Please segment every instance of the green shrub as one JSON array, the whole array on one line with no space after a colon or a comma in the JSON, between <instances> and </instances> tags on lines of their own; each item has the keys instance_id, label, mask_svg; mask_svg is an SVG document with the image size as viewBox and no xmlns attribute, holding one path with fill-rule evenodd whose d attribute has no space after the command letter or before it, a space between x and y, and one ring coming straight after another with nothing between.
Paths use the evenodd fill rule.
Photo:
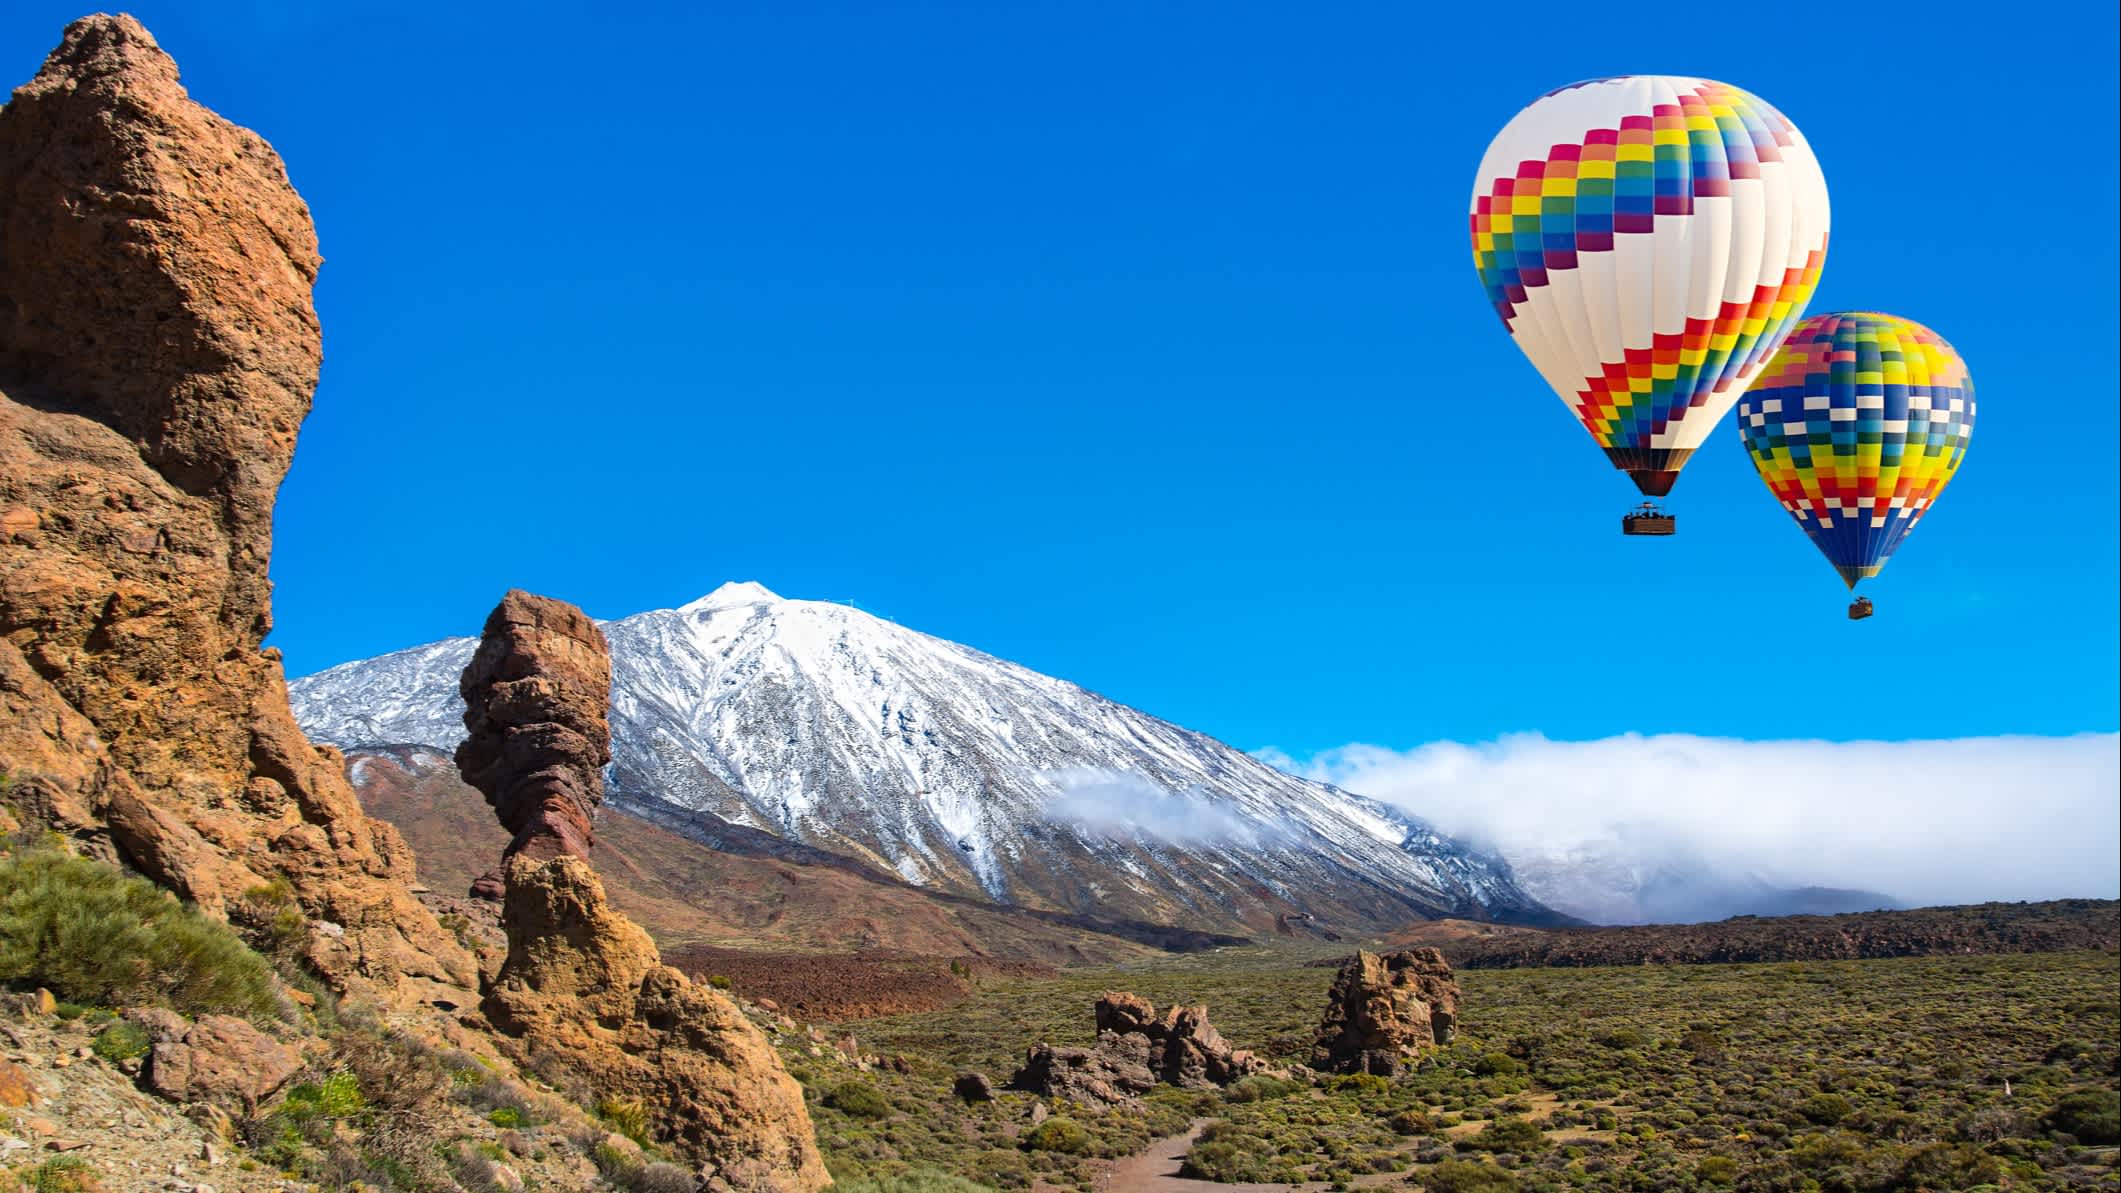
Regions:
<instances>
[{"instance_id":1,"label":"green shrub","mask_svg":"<svg viewBox=\"0 0 2121 1193\"><path fill-rule=\"evenodd\" d=\"M340 1070L329 1075L320 1082L300 1084L289 1090L280 1112L298 1122L304 1122L314 1119L347 1119L361 1112L367 1104L356 1077L350 1071Z\"/></svg>"},{"instance_id":2,"label":"green shrub","mask_svg":"<svg viewBox=\"0 0 2121 1193\"><path fill-rule=\"evenodd\" d=\"M1730 1157L1717 1155L1703 1158L1697 1165L1695 1171L1697 1179L1709 1184L1726 1185L1735 1183L1739 1170L1737 1162Z\"/></svg>"},{"instance_id":3,"label":"green shrub","mask_svg":"<svg viewBox=\"0 0 2121 1193\"><path fill-rule=\"evenodd\" d=\"M1390 1090L1392 1084L1388 1078L1370 1073L1355 1073L1331 1077L1325 1083L1325 1089L1337 1094L1370 1095L1381 1095Z\"/></svg>"},{"instance_id":4,"label":"green shrub","mask_svg":"<svg viewBox=\"0 0 2121 1193\"><path fill-rule=\"evenodd\" d=\"M308 923L296 900L291 883L283 876L276 876L267 882L248 889L230 908L231 918L251 928L260 947L281 955L294 952L308 937Z\"/></svg>"},{"instance_id":5,"label":"green shrub","mask_svg":"<svg viewBox=\"0 0 2121 1193\"><path fill-rule=\"evenodd\" d=\"M1914 1149L1902 1159L1895 1174L1894 1188L1911 1190L1952 1189L1964 1190L1999 1180L2003 1172L1999 1161L1975 1147L1935 1141Z\"/></svg>"},{"instance_id":6,"label":"green shrub","mask_svg":"<svg viewBox=\"0 0 2121 1193\"><path fill-rule=\"evenodd\" d=\"M1485 1163L1452 1160L1420 1173L1415 1178L1428 1193L1513 1193L1518 1187L1516 1178L1504 1170Z\"/></svg>"},{"instance_id":7,"label":"green shrub","mask_svg":"<svg viewBox=\"0 0 2121 1193\"><path fill-rule=\"evenodd\" d=\"M876 1120L887 1118L892 1112L892 1106L884 1096L870 1085L857 1081L846 1081L835 1087L825 1095L823 1100L826 1105L855 1117Z\"/></svg>"},{"instance_id":8,"label":"green shrub","mask_svg":"<svg viewBox=\"0 0 2121 1193\"><path fill-rule=\"evenodd\" d=\"M1528 1155L1545 1149L1550 1143L1537 1125L1523 1118L1505 1117L1490 1122L1479 1132L1460 1141L1461 1145L1492 1152L1504 1152Z\"/></svg>"},{"instance_id":9,"label":"green shrub","mask_svg":"<svg viewBox=\"0 0 2121 1193\"><path fill-rule=\"evenodd\" d=\"M600 1101L597 1107L597 1116L614 1131L642 1147L649 1146L652 1140L647 1107L641 1099L629 1097L609 1097Z\"/></svg>"},{"instance_id":10,"label":"green shrub","mask_svg":"<svg viewBox=\"0 0 2121 1193\"><path fill-rule=\"evenodd\" d=\"M0 981L41 984L71 1001L112 1005L160 1004L190 1014L229 1013L256 1018L275 1016L279 1005L269 966L227 927L176 901L151 883L124 874L111 866L51 849L37 849L0 858Z\"/></svg>"},{"instance_id":11,"label":"green shrub","mask_svg":"<svg viewBox=\"0 0 2121 1193\"><path fill-rule=\"evenodd\" d=\"M1798 1113L1812 1122L1824 1125L1832 1125L1840 1122L1852 1113L1853 1107L1848 1098L1838 1094L1821 1093L1812 1095L1800 1102L1796 1108Z\"/></svg>"},{"instance_id":12,"label":"green shrub","mask_svg":"<svg viewBox=\"0 0 2121 1193\"><path fill-rule=\"evenodd\" d=\"M1491 1052L1483 1055L1476 1060L1472 1067L1474 1074L1483 1076L1504 1075L1514 1075L1523 1071L1521 1062L1505 1053L1499 1052Z\"/></svg>"},{"instance_id":13,"label":"green shrub","mask_svg":"<svg viewBox=\"0 0 2121 1193\"><path fill-rule=\"evenodd\" d=\"M46 1160L23 1175L23 1186L31 1193L94 1193L104 1187L97 1181L89 1163L79 1156L65 1155Z\"/></svg>"},{"instance_id":14,"label":"green shrub","mask_svg":"<svg viewBox=\"0 0 2121 1193\"><path fill-rule=\"evenodd\" d=\"M522 1126L523 1116L520 1110L512 1106L500 1106L487 1113L487 1121L495 1127L506 1129L512 1129Z\"/></svg>"},{"instance_id":15,"label":"green shrub","mask_svg":"<svg viewBox=\"0 0 2121 1193\"><path fill-rule=\"evenodd\" d=\"M1234 1083L1225 1089L1222 1099L1229 1103L1243 1104L1288 1096L1304 1088L1301 1083L1265 1074L1255 1074Z\"/></svg>"},{"instance_id":16,"label":"green shrub","mask_svg":"<svg viewBox=\"0 0 2121 1193\"><path fill-rule=\"evenodd\" d=\"M2109 1145L2121 1143L2121 1095L2111 1089L2085 1089L2071 1092L2063 1097L2043 1117L2042 1122L2053 1130L2069 1134L2084 1145Z\"/></svg>"},{"instance_id":17,"label":"green shrub","mask_svg":"<svg viewBox=\"0 0 2121 1193\"><path fill-rule=\"evenodd\" d=\"M1263 1183L1268 1174L1264 1167L1266 1159L1254 1140L1232 1139L1205 1139L1194 1144L1183 1160L1179 1174L1180 1178L1227 1183Z\"/></svg>"},{"instance_id":18,"label":"green shrub","mask_svg":"<svg viewBox=\"0 0 2121 1193\"><path fill-rule=\"evenodd\" d=\"M1022 1136L1023 1146L1028 1150L1080 1155L1090 1149L1090 1139L1083 1127L1066 1118L1050 1118Z\"/></svg>"},{"instance_id":19,"label":"green shrub","mask_svg":"<svg viewBox=\"0 0 2121 1193\"><path fill-rule=\"evenodd\" d=\"M131 1022L117 1021L104 1028L95 1038L92 1045L95 1055L113 1062L145 1056L151 1049L151 1040L146 1030Z\"/></svg>"},{"instance_id":20,"label":"green shrub","mask_svg":"<svg viewBox=\"0 0 2121 1193\"><path fill-rule=\"evenodd\" d=\"M717 990L726 991L732 989L734 984L732 979L725 975L714 975L707 978L708 985Z\"/></svg>"},{"instance_id":21,"label":"green shrub","mask_svg":"<svg viewBox=\"0 0 2121 1193\"><path fill-rule=\"evenodd\" d=\"M1404 1136L1426 1135L1434 1132L1437 1128L1435 1121L1423 1111L1410 1109L1395 1113L1387 1122L1388 1127L1396 1134Z\"/></svg>"},{"instance_id":22,"label":"green shrub","mask_svg":"<svg viewBox=\"0 0 2121 1193\"><path fill-rule=\"evenodd\" d=\"M836 1193L989 1193L989 1187L952 1174L931 1169L921 1169L887 1177L874 1177L835 1182L832 1188Z\"/></svg>"},{"instance_id":23,"label":"green shrub","mask_svg":"<svg viewBox=\"0 0 2121 1193\"><path fill-rule=\"evenodd\" d=\"M641 1173L645 1166L638 1150L618 1145L608 1138L595 1144L590 1157L600 1173L608 1180L622 1186L629 1185Z\"/></svg>"}]
</instances>

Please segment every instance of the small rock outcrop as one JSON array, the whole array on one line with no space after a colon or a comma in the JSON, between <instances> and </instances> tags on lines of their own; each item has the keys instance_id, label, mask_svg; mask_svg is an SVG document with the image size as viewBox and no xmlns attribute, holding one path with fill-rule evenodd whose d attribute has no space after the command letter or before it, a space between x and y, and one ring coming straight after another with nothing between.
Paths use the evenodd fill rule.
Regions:
<instances>
[{"instance_id":1,"label":"small rock outcrop","mask_svg":"<svg viewBox=\"0 0 2121 1193\"><path fill-rule=\"evenodd\" d=\"M208 1015L192 1023L169 1011L153 1008L128 1010L127 1018L145 1030L153 1043L142 1078L147 1088L166 1099L183 1104L206 1103L232 1113L252 1114L263 1100L287 1084L302 1069L302 1056L296 1048L272 1039L244 1020L224 1015Z\"/></svg>"},{"instance_id":2,"label":"small rock outcrop","mask_svg":"<svg viewBox=\"0 0 2121 1193\"><path fill-rule=\"evenodd\" d=\"M122 861L213 914L240 920L249 891L286 888L302 912L304 958L343 992L363 992L390 1006L469 1001L474 961L413 897L413 859L391 827L364 816L335 751L313 748L293 721L278 653L260 648L271 623L268 572L273 504L317 383L322 341L310 293L321 261L309 212L270 145L191 100L172 61L133 18L98 14L72 23L37 75L0 107L0 760L16 807L99 858Z\"/></svg>"},{"instance_id":3,"label":"small rock outcrop","mask_svg":"<svg viewBox=\"0 0 2121 1193\"><path fill-rule=\"evenodd\" d=\"M611 669L607 643L594 622L574 606L516 590L508 593L487 619L479 646L460 679L468 735L454 755L464 779L482 792L511 836L501 861L520 855L542 860L565 855L587 859L594 840L592 823L603 796L602 769L610 760L608 717ZM503 895L504 877L498 868L474 882L472 894L497 900Z\"/></svg>"},{"instance_id":4,"label":"small rock outcrop","mask_svg":"<svg viewBox=\"0 0 2121 1193\"><path fill-rule=\"evenodd\" d=\"M1459 988L1442 953L1432 947L1382 954L1359 952L1339 969L1313 1049L1311 1068L1334 1073L1367 1073L1392 1077L1419 1059L1420 1054L1452 1039L1458 1010Z\"/></svg>"},{"instance_id":5,"label":"small rock outcrop","mask_svg":"<svg viewBox=\"0 0 2121 1193\"><path fill-rule=\"evenodd\" d=\"M468 728L466 778L480 789L512 836L502 874L507 955L488 990L482 1009L522 1063L559 1066L599 1095L640 1098L665 1139L699 1161L710 1188L808 1193L829 1184L800 1087L786 1072L766 1038L728 998L665 965L647 933L612 907L587 859L590 817L602 792L596 772L608 757L609 662L600 633L578 609L550 599L512 591L490 617L479 649L464 673Z\"/></svg>"},{"instance_id":6,"label":"small rock outcrop","mask_svg":"<svg viewBox=\"0 0 2121 1193\"><path fill-rule=\"evenodd\" d=\"M1061 1047L1040 1043L1028 1051L1025 1065L1012 1077L1010 1088L1092 1105L1121 1103L1163 1084L1198 1089L1217 1088L1266 1068L1251 1051L1232 1049L1208 1021L1206 1006L1173 1006L1159 1015L1152 1002L1127 992L1102 995L1094 1009L1098 1040L1092 1048Z\"/></svg>"}]
</instances>

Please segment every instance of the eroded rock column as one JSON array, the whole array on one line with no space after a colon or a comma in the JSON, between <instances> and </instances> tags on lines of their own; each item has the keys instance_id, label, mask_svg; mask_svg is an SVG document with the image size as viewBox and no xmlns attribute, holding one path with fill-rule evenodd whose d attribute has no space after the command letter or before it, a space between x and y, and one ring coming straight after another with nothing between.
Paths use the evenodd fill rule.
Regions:
<instances>
[{"instance_id":1,"label":"eroded rock column","mask_svg":"<svg viewBox=\"0 0 2121 1193\"><path fill-rule=\"evenodd\" d=\"M829 1184L800 1087L786 1072L766 1038L726 997L665 966L649 934L610 906L589 860L593 816L602 796L600 770L608 760L609 657L602 635L579 608L514 590L495 609L461 682L470 737L457 755L465 779L481 791L510 835L501 871L479 882L499 886L509 950L482 1007L521 1062L557 1062L598 1095L634 1097L650 1107L657 1134L699 1162L710 1188L808 1193Z\"/></svg>"}]
</instances>

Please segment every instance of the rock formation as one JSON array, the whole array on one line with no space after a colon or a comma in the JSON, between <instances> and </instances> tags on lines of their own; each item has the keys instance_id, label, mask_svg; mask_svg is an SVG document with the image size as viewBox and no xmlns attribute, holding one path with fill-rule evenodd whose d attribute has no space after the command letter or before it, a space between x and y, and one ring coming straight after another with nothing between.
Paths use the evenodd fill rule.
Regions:
<instances>
[{"instance_id":1,"label":"rock formation","mask_svg":"<svg viewBox=\"0 0 2121 1193\"><path fill-rule=\"evenodd\" d=\"M1395 1076L1424 1052L1450 1040L1455 1028L1459 998L1459 989L1442 952L1431 947L1383 954L1359 952L1339 969L1314 1046L1311 1067L1330 1072Z\"/></svg>"},{"instance_id":2,"label":"rock formation","mask_svg":"<svg viewBox=\"0 0 2121 1193\"><path fill-rule=\"evenodd\" d=\"M512 591L494 612L462 683L472 735L462 755L468 780L479 787L513 836L504 866L503 922L509 950L482 1006L521 1062L561 1067L598 1095L638 1098L650 1108L658 1133L702 1162L711 1187L805 1193L829 1184L799 1085L784 1071L766 1038L729 999L664 965L648 933L613 909L587 859L590 814L602 792L596 771L608 757L609 664L601 635L578 609L549 599Z\"/></svg>"},{"instance_id":3,"label":"rock formation","mask_svg":"<svg viewBox=\"0 0 2121 1193\"><path fill-rule=\"evenodd\" d=\"M322 349L310 291L320 263L309 213L270 146L189 99L173 62L133 18L100 14L74 22L36 76L0 110L0 761L15 804L96 855L120 859L214 914L241 918L247 891L288 889L308 922L306 958L341 989L367 991L389 1005L466 1002L476 974L469 956L412 897L413 862L394 830L363 815L334 751L313 748L291 718L278 654L260 648L270 624L268 568L273 503L315 388Z\"/></svg>"},{"instance_id":4,"label":"rock formation","mask_svg":"<svg viewBox=\"0 0 2121 1193\"><path fill-rule=\"evenodd\" d=\"M132 1008L125 1017L148 1032L152 1044L142 1082L156 1094L177 1103L208 1103L230 1112L249 1114L266 1098L287 1084L301 1070L302 1058L297 1048L274 1040L243 1020L223 1015L207 1015L193 1024L172 1012L157 1008Z\"/></svg>"},{"instance_id":5,"label":"rock formation","mask_svg":"<svg viewBox=\"0 0 2121 1193\"><path fill-rule=\"evenodd\" d=\"M1093 1105L1118 1103L1147 1092L1160 1083L1195 1089L1217 1088L1265 1068L1251 1051L1232 1049L1208 1021L1206 1006L1172 1006L1160 1016L1151 1002L1130 993L1106 993L1096 1004L1097 1043L1091 1048L1064 1048L1042 1043L1029 1049L1024 1067L1012 1078L1011 1088Z\"/></svg>"},{"instance_id":6,"label":"rock formation","mask_svg":"<svg viewBox=\"0 0 2121 1193\"><path fill-rule=\"evenodd\" d=\"M481 791L512 836L502 861L520 854L539 861L564 855L587 859L593 840L593 820L603 796L602 768L610 762L608 717L611 671L607 642L592 620L574 606L518 591L510 591L486 622L479 646L460 680L468 737L456 750L456 764L467 782ZM500 870L478 878L472 889L475 895L499 899L504 889Z\"/></svg>"}]
</instances>

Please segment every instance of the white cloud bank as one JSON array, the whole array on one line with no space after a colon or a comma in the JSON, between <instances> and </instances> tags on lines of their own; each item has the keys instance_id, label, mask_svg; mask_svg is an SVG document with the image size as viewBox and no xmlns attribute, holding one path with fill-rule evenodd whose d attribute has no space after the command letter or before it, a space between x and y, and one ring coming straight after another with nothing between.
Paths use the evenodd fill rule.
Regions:
<instances>
[{"instance_id":1,"label":"white cloud bank","mask_svg":"<svg viewBox=\"0 0 2121 1193\"><path fill-rule=\"evenodd\" d=\"M1712 873L1785 887L1835 887L1881 892L1909 905L2117 896L2121 891L2121 734L1892 742L1752 741L1671 735L1565 742L1525 733L1482 744L1436 743L1405 751L1353 744L1301 761L1269 749L1258 756L1282 769L1385 801L1431 821L1440 830L1494 850L1555 894L1561 869L1583 882L1647 885L1662 874ZM1579 891L1574 901L1597 919L1682 918L1665 914L1629 914Z\"/></svg>"},{"instance_id":2,"label":"white cloud bank","mask_svg":"<svg viewBox=\"0 0 2121 1193\"><path fill-rule=\"evenodd\" d=\"M1234 810L1219 806L1195 792L1172 793L1144 777L1130 773L1093 768L1070 768L1046 772L1045 776L1057 789L1043 809L1048 819L1070 823L1087 832L1115 839L1158 842L1176 846L1235 846L1256 849L1280 836L1279 827L1249 819Z\"/></svg>"}]
</instances>

